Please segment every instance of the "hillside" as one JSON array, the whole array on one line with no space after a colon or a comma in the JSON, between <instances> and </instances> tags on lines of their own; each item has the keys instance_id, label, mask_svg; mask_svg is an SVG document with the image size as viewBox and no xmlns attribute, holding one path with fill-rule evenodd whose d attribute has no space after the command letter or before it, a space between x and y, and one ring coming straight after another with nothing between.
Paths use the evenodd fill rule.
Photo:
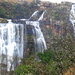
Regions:
<instances>
[{"instance_id":1,"label":"hillside","mask_svg":"<svg viewBox=\"0 0 75 75\"><path fill-rule=\"evenodd\" d=\"M1 1L0 2L7 1L5 2L17 3L23 3L25 1L29 2L29 3L34 1L32 0L3 0Z\"/></svg>"},{"instance_id":2,"label":"hillside","mask_svg":"<svg viewBox=\"0 0 75 75\"><path fill-rule=\"evenodd\" d=\"M35 5L35 2L34 4L32 3L23 2L23 4L17 3L6 2L4 1L5 2L0 2L0 17L3 18L19 18L17 19L22 18L28 18L37 8L38 10L38 6Z\"/></svg>"}]
</instances>

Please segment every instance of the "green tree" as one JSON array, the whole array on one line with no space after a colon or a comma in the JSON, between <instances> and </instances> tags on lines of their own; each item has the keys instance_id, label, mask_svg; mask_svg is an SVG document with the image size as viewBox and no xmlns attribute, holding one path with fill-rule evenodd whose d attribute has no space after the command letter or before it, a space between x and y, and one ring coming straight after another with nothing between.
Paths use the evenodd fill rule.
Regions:
<instances>
[{"instance_id":1,"label":"green tree","mask_svg":"<svg viewBox=\"0 0 75 75\"><path fill-rule=\"evenodd\" d=\"M0 17L5 17L6 11L6 9L4 7L0 6Z\"/></svg>"}]
</instances>

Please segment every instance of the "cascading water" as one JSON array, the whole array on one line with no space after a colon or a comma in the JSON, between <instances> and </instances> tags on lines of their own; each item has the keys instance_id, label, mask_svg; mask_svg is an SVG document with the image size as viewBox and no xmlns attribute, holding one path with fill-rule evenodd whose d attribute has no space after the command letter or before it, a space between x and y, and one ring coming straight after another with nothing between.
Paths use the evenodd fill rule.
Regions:
<instances>
[{"instance_id":1,"label":"cascading water","mask_svg":"<svg viewBox=\"0 0 75 75\"><path fill-rule=\"evenodd\" d=\"M75 3L73 3L71 8L70 15L70 20L73 26L74 32L74 37L75 35Z\"/></svg>"},{"instance_id":2,"label":"cascading water","mask_svg":"<svg viewBox=\"0 0 75 75\"><path fill-rule=\"evenodd\" d=\"M32 31L34 36L35 52L34 51L35 54L39 52L43 52L45 48L46 49L47 49L45 40L42 32L39 25L40 25L40 22L43 18L45 12L46 12L45 10L37 21L30 21L31 18L37 16L39 11L35 11L29 19L25 19L24 22L26 22L26 24L24 27L24 24L14 23L10 20L8 20L8 23L0 23L0 65L1 69L0 67L0 73L3 69L4 72L4 70L9 71L15 70L14 69L21 60L19 59L23 58L24 54L23 51L24 53L24 49L23 45L26 45L25 40L23 40L25 39L26 29L24 29L26 25L27 26L28 25L33 26L33 27ZM6 67L2 67L2 63L4 65L6 65ZM22 38L24 37L24 39ZM1 73L0 75L2 75Z\"/></svg>"},{"instance_id":3,"label":"cascading water","mask_svg":"<svg viewBox=\"0 0 75 75\"><path fill-rule=\"evenodd\" d=\"M43 18L45 12L46 12L45 10L37 21L30 21L31 18L36 16L37 15L39 11L35 11L30 18L26 21L26 25L30 25L34 27L32 30L33 32L34 37L35 49L35 53L42 52L46 49L47 49L45 40L42 32L40 28L40 22Z\"/></svg>"},{"instance_id":4,"label":"cascading water","mask_svg":"<svg viewBox=\"0 0 75 75\"><path fill-rule=\"evenodd\" d=\"M11 20L7 20L10 22L6 23L1 23L0 26L0 64L6 64L7 66L7 71L14 70L14 67L20 62L20 58L23 58L23 28L24 28L22 24L20 24L12 23ZM1 67L0 69L2 69Z\"/></svg>"}]
</instances>

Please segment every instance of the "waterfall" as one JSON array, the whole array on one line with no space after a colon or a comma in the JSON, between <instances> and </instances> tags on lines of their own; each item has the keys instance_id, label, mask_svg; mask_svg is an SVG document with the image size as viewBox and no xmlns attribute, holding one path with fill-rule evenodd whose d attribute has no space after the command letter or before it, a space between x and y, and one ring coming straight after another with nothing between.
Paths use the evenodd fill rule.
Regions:
<instances>
[{"instance_id":1,"label":"waterfall","mask_svg":"<svg viewBox=\"0 0 75 75\"><path fill-rule=\"evenodd\" d=\"M29 19L30 20L33 16L37 16L37 14L39 11L38 10L34 12Z\"/></svg>"},{"instance_id":2,"label":"waterfall","mask_svg":"<svg viewBox=\"0 0 75 75\"><path fill-rule=\"evenodd\" d=\"M0 23L0 56L1 60L0 58L0 63L8 65L7 66L7 71L14 70L14 67L20 62L20 58L23 58L23 28L24 28L22 24L11 23L13 22L10 20L8 20L8 23Z\"/></svg>"},{"instance_id":3,"label":"waterfall","mask_svg":"<svg viewBox=\"0 0 75 75\"><path fill-rule=\"evenodd\" d=\"M35 21L30 21L31 18L37 16L39 11L35 11L29 19L21 19L21 20L25 21L23 22L27 24L13 23L12 20L10 20L9 18L8 23L0 23L0 65L1 69L0 67L0 72L3 70L9 71L13 71L14 69L21 60L21 57L22 59L24 55L23 51L24 53L24 47L22 47L26 45L25 39L26 41L25 35L27 38L26 33L27 35L26 30L26 26L30 25L31 26L33 27L32 30L34 38L34 42L35 46L34 44L35 50L35 54L39 52L43 52L46 48L47 49L45 40L42 32L40 26L40 22L43 18L44 14L46 11L42 12L42 13L39 19ZM6 65L6 67L2 67L1 64ZM1 73L0 75L2 75Z\"/></svg>"},{"instance_id":4,"label":"waterfall","mask_svg":"<svg viewBox=\"0 0 75 75\"><path fill-rule=\"evenodd\" d=\"M35 17L37 15L39 11L35 11L32 15L27 21L26 19L26 25L30 25L33 26L33 29L32 29L34 37L35 49L35 53L42 52L46 49L47 49L45 40L42 32L40 26L40 22L43 18L44 14L46 11L46 9L41 15L39 19L35 21L30 21L30 18Z\"/></svg>"},{"instance_id":5,"label":"waterfall","mask_svg":"<svg viewBox=\"0 0 75 75\"><path fill-rule=\"evenodd\" d=\"M73 26L74 32L74 37L75 35L75 3L73 3L70 11L70 20Z\"/></svg>"}]
</instances>

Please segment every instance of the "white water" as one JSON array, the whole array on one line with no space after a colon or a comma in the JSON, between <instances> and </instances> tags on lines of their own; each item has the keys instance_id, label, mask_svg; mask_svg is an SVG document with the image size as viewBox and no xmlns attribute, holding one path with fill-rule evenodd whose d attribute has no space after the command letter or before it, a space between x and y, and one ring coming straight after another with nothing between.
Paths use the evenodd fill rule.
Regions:
<instances>
[{"instance_id":1,"label":"white water","mask_svg":"<svg viewBox=\"0 0 75 75\"><path fill-rule=\"evenodd\" d=\"M0 23L0 63L8 65L7 66L5 69L8 71L14 70L15 66L21 61L20 58L23 58L23 40L24 42L23 38L24 32L23 34L24 29L24 25L22 24L18 24L14 23L13 24L11 20L8 20L8 23ZM36 10L28 20L24 19L20 19L26 21L26 25L30 25L35 27L31 30L33 30L33 34L35 38L34 37L35 49L36 54L38 52L43 52L45 48L46 49L47 49L45 40L42 32L40 28L40 22L39 21L43 19L43 14L44 16L45 10L37 21L29 21L30 18L32 18L32 17L37 15L38 14L38 10L37 12ZM0 69L2 69L1 67Z\"/></svg>"},{"instance_id":2,"label":"white water","mask_svg":"<svg viewBox=\"0 0 75 75\"><path fill-rule=\"evenodd\" d=\"M37 14L39 11L38 10L34 12L29 19L30 20L33 16L37 16Z\"/></svg>"},{"instance_id":3,"label":"white water","mask_svg":"<svg viewBox=\"0 0 75 75\"><path fill-rule=\"evenodd\" d=\"M0 55L1 60L0 58L0 63L7 64L7 71L14 70L14 68L17 64L18 63L20 62L20 58L23 58L23 28L24 28L22 24L16 24L11 22L11 20L7 20L10 22L6 23L0 23L0 53L1 57Z\"/></svg>"},{"instance_id":4,"label":"white water","mask_svg":"<svg viewBox=\"0 0 75 75\"><path fill-rule=\"evenodd\" d=\"M33 30L34 37L36 38L34 38L35 48L35 53L39 52L43 52L46 48L47 49L45 40L42 32L40 28L40 22L43 18L45 12L46 12L45 10L37 21L31 21L27 20L26 23L26 25L30 25L35 27L31 30ZM35 17L38 13L38 11L35 11L30 18L33 17Z\"/></svg>"},{"instance_id":5,"label":"white water","mask_svg":"<svg viewBox=\"0 0 75 75\"><path fill-rule=\"evenodd\" d=\"M70 20L73 26L74 32L74 37L75 35L75 4L72 4L71 10L70 13Z\"/></svg>"}]
</instances>

